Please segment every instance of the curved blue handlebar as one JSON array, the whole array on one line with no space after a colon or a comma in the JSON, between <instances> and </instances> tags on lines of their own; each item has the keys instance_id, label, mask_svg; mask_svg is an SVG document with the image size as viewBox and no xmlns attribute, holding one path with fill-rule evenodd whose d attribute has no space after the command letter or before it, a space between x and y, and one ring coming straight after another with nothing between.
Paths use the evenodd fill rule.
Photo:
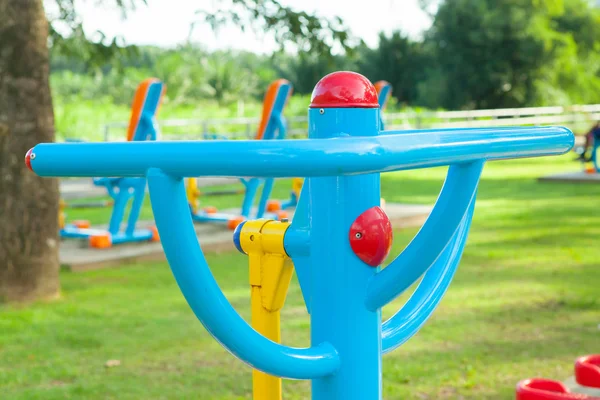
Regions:
<instances>
[{"instance_id":1,"label":"curved blue handlebar","mask_svg":"<svg viewBox=\"0 0 600 400\"><path fill-rule=\"evenodd\" d=\"M180 177L205 176L304 177L351 175L430 167L481 160L492 160L562 154L570 150L574 142L574 136L568 129L560 127L543 127L531 128L519 127L493 131L487 129L443 130L418 133L388 132L384 135L367 137L348 137L286 141L226 141L172 142L91 143L71 144L41 144L32 149L35 156L31 163L33 169L39 176L90 176L144 176L149 168L158 168L170 175Z\"/></svg>"},{"instance_id":2,"label":"curved blue handlebar","mask_svg":"<svg viewBox=\"0 0 600 400\"><path fill-rule=\"evenodd\" d=\"M384 269L371 278L367 289L366 304L367 308L374 310L382 307L398 296L412 285L440 256L454 235L475 197L484 162L479 161L474 163L454 165L450 167L447 178L439 197L429 217L416 236L401 254Z\"/></svg>"},{"instance_id":3,"label":"curved blue handlebar","mask_svg":"<svg viewBox=\"0 0 600 400\"><path fill-rule=\"evenodd\" d=\"M251 366L269 374L294 379L312 379L330 375L338 369L340 361L336 350L328 343L305 349L290 348L276 343L259 334L241 318L225 297L211 273L198 242L186 199L183 179L168 176L157 169L148 171L148 181L152 206L164 250L176 280L185 298L195 314L214 338L232 353Z\"/></svg>"},{"instance_id":4,"label":"curved blue handlebar","mask_svg":"<svg viewBox=\"0 0 600 400\"><path fill-rule=\"evenodd\" d=\"M429 318L445 294L454 276L463 253L471 224L475 203L474 198L470 207L453 238L442 254L429 269L410 298L402 308L382 325L382 350L384 354L392 351L407 341L418 332L421 327Z\"/></svg>"}]
</instances>

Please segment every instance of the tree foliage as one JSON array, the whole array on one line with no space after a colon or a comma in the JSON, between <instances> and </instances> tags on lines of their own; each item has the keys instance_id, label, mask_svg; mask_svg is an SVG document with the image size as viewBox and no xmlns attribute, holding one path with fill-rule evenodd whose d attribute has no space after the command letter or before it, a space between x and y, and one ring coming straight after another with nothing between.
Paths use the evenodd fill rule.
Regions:
<instances>
[{"instance_id":1,"label":"tree foliage","mask_svg":"<svg viewBox=\"0 0 600 400\"><path fill-rule=\"evenodd\" d=\"M281 50L291 45L297 50L329 57L335 48L351 50L351 44L357 40L352 37L340 18L329 19L282 5L278 0L219 0L217 10L208 11L201 9L197 10L198 19L189 29L193 30L195 24L207 23L217 30L223 23L232 22L243 30L252 29L256 31L273 33ZM136 46L130 46L119 36L109 41L101 31L86 35L82 22L77 11L77 0L46 0L50 25L50 43L54 52L83 60L87 66L98 67L104 65L109 61L118 66L122 56L138 55ZM147 5L147 0L100 0L99 4L116 7L123 13L123 18L138 7Z\"/></svg>"},{"instance_id":2,"label":"tree foliage","mask_svg":"<svg viewBox=\"0 0 600 400\"><path fill-rule=\"evenodd\" d=\"M298 51L322 55L330 55L333 48L337 45L346 50L351 50L351 45L354 40L345 27L342 19L338 17L331 19L321 18L304 11L299 11L284 5L278 0L220 0L220 9L215 12L199 10L198 15L204 17L200 22L209 22L214 29L218 29L221 25L227 22L233 22L244 30L252 29L258 32L268 31L273 33L277 42L282 50L289 46Z\"/></svg>"},{"instance_id":3,"label":"tree foliage","mask_svg":"<svg viewBox=\"0 0 600 400\"><path fill-rule=\"evenodd\" d=\"M404 35L399 31L395 31L389 37L380 33L378 48L374 49L363 48L358 64L360 71L374 81L385 80L391 83L393 87L393 94L402 104L414 104L419 100L418 83L427 77L427 66L431 60L430 54L426 50L423 43L411 40L408 36Z\"/></svg>"},{"instance_id":4,"label":"tree foliage","mask_svg":"<svg viewBox=\"0 0 600 400\"><path fill-rule=\"evenodd\" d=\"M169 86L169 100L176 104L190 104L201 99L215 99L223 104L260 96L270 81L283 76L293 82L296 93L308 94L321 77L335 70L351 69L363 73L374 81L383 79L392 83L396 100L406 105L453 109L512 107L596 102L600 87L600 11L585 0L421 0L422 5L432 15L433 25L419 41L398 31L380 35L378 44L374 49L353 40L339 25L337 20L326 20L290 9L273 0L227 0L219 3L224 10L214 12L200 11L198 23L211 23L217 28L229 20L246 29L273 29L283 49L295 34L294 46L298 53L277 52L270 56L224 51L209 53L196 44L186 43L175 49L144 48L131 50L116 41L106 44L90 44L102 48L96 57L84 46L76 45L82 38L75 35L55 41L57 47L53 53L53 71L60 71L66 68L74 72L103 72L98 87L119 101L128 101L134 83L145 74L164 76ZM62 19L81 32L77 19L71 17L73 0L55 0L68 6ZM353 45L352 51L331 55L336 39L339 47ZM127 13L135 2L118 2ZM121 52L118 61L111 59L111 52ZM82 63L81 58L93 61L91 65ZM323 35L324 30L331 30L331 35Z\"/></svg>"},{"instance_id":5,"label":"tree foliage","mask_svg":"<svg viewBox=\"0 0 600 400\"><path fill-rule=\"evenodd\" d=\"M586 0L446 0L439 7L432 26L425 39L434 54L436 69L432 74L434 81L429 84L442 85L442 90L438 91L440 97L432 102L447 108L482 108L515 107L525 105L565 104L580 101L593 101L599 83L597 53L600 38L598 34L599 14Z\"/></svg>"}]
</instances>

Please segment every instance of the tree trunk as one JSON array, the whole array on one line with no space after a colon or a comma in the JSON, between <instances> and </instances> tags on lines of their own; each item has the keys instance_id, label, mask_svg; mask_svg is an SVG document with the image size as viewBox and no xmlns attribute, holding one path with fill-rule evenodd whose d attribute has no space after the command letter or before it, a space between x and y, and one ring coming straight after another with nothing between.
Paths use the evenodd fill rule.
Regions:
<instances>
[{"instance_id":1,"label":"tree trunk","mask_svg":"<svg viewBox=\"0 0 600 400\"><path fill-rule=\"evenodd\" d=\"M58 227L58 205L59 195L57 179L39 178L24 166L24 156L29 149L39 142L54 142L54 119L49 80L48 23L41 0L0 0L0 301L25 301L55 297L59 294Z\"/></svg>"}]
</instances>

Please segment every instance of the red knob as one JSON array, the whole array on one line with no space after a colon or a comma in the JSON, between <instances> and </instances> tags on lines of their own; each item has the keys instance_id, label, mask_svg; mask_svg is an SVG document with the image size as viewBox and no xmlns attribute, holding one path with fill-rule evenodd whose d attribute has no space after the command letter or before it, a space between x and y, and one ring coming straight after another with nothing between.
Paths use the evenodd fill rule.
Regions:
<instances>
[{"instance_id":1,"label":"red knob","mask_svg":"<svg viewBox=\"0 0 600 400\"><path fill-rule=\"evenodd\" d=\"M349 234L350 245L355 254L364 262L369 265L375 267L379 266L389 254L393 239L393 234L391 222L383 210L379 207L374 207L367 210L358 217L351 226Z\"/></svg>"}]
</instances>

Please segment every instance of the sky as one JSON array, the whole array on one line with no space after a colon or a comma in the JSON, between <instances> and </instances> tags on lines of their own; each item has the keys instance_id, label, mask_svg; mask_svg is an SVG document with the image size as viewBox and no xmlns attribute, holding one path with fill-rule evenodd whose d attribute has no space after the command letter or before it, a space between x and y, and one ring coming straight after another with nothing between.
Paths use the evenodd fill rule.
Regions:
<instances>
[{"instance_id":1,"label":"sky","mask_svg":"<svg viewBox=\"0 0 600 400\"><path fill-rule=\"evenodd\" d=\"M120 12L111 8L99 6L95 2L80 0L79 9L86 33L91 34L99 30L109 37L122 36L128 44L151 45L170 47L183 42L187 39L191 22L198 19L194 12L200 8L208 11L219 1L209 0L148 0L148 6L141 6L124 20ZM314 12L326 17L341 16L353 34L361 38L370 46L376 46L379 31L389 32L398 29L416 38L431 25L428 16L419 8L417 0L280 0L283 4L299 10ZM252 51L258 53L269 53L277 47L272 37L267 34L243 33L236 26L227 26L216 33L205 23L197 25L192 36L192 40L211 50L216 49L235 49Z\"/></svg>"}]
</instances>

